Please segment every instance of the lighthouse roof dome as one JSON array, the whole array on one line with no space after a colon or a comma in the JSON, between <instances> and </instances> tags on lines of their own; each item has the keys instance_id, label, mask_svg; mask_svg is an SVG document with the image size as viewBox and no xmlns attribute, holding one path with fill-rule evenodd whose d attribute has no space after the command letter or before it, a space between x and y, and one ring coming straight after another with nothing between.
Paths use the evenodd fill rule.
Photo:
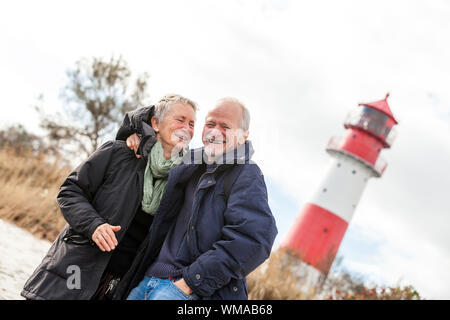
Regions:
<instances>
[{"instance_id":1,"label":"lighthouse roof dome","mask_svg":"<svg viewBox=\"0 0 450 320\"><path fill-rule=\"evenodd\" d=\"M392 118L396 125L398 123L396 119L395 119L389 106L387 100L390 94L388 93L387 93L385 98L381 100L373 102L363 103L359 103L360 106L365 106L370 107L374 109L376 109L385 114L391 118Z\"/></svg>"}]
</instances>

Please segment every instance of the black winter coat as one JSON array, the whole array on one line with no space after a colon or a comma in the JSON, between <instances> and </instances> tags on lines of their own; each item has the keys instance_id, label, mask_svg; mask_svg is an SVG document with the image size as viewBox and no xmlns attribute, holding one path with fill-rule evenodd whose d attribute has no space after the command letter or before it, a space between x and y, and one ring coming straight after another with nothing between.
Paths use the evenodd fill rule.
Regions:
<instances>
[{"instance_id":1,"label":"black winter coat","mask_svg":"<svg viewBox=\"0 0 450 320\"><path fill-rule=\"evenodd\" d=\"M102 252L92 240L92 234L98 226L104 223L121 226L121 230L115 234L119 243L127 230L142 201L143 177L148 153L156 140L154 132L146 123L142 128L142 120L149 120L153 113L153 107L146 107L127 114L116 138L124 140L137 130L142 134L143 142L139 148L143 158L137 159L133 151L128 148L125 142L119 140L106 142L70 174L61 186L57 199L59 206L67 224L54 242L39 266L25 284L21 295L28 299L56 299L60 300L73 299L90 299L97 289L102 275L113 252ZM69 289L68 280L71 284L77 267L80 271L80 289ZM119 285L117 292L127 289L126 275Z\"/></svg>"}]
</instances>

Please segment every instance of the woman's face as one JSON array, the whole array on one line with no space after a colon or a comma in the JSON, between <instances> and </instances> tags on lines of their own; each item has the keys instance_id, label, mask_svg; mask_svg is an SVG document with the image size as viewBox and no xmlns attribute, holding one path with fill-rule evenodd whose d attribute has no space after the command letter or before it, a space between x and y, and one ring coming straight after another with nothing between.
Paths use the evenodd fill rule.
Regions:
<instances>
[{"instance_id":1,"label":"woman's face","mask_svg":"<svg viewBox=\"0 0 450 320\"><path fill-rule=\"evenodd\" d=\"M180 150L188 145L192 138L194 133L195 117L195 112L192 106L188 104L184 104L179 101L171 106L169 110L160 123L154 116L151 121L153 129L157 132L157 136L166 152L171 152L175 145L177 150Z\"/></svg>"}]
</instances>

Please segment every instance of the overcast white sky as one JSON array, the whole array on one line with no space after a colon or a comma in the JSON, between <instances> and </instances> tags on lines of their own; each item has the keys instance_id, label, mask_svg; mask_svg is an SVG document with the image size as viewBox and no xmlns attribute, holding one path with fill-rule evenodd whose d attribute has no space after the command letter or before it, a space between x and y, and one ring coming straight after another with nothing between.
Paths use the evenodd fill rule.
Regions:
<instances>
[{"instance_id":1,"label":"overcast white sky","mask_svg":"<svg viewBox=\"0 0 450 320\"><path fill-rule=\"evenodd\" d=\"M348 112L357 107L358 102L380 100L390 91L389 104L398 121L398 137L391 149L381 152L389 164L382 179L370 179L339 252L344 257L343 265L375 282L394 284L400 279L402 284L413 284L425 298L450 299L450 168L450 2L445 0L425 1L288 1L248 1L63 1L16 1L0 3L0 69L1 111L0 126L20 122L33 132L38 130L38 117L31 107L39 95L43 93L46 110L52 112L60 110L59 92L66 83L65 73L80 57L122 55L135 72L149 72L151 103L169 91L183 94L198 102L201 107L193 145L198 146L204 114L222 96L236 96L247 104L252 114L250 137L256 148L255 159L265 173L271 205L279 228L277 247L300 209L321 179L330 158L324 150L329 138L343 133L343 120Z\"/></svg>"}]
</instances>

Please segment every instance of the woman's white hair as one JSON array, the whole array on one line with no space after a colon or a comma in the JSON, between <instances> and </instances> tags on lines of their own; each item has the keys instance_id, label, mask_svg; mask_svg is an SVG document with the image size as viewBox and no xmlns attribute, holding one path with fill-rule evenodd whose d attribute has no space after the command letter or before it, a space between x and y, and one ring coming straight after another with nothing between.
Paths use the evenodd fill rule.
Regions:
<instances>
[{"instance_id":1,"label":"woman's white hair","mask_svg":"<svg viewBox=\"0 0 450 320\"><path fill-rule=\"evenodd\" d=\"M216 106L226 102L231 103L237 104L238 105L242 108L242 112L241 129L245 131L249 131L250 117L250 113L249 111L243 103L239 100L233 97L224 97L226 98L219 99L216 104Z\"/></svg>"},{"instance_id":2,"label":"woman's white hair","mask_svg":"<svg viewBox=\"0 0 450 320\"><path fill-rule=\"evenodd\" d=\"M198 109L197 104L193 101L190 99L177 94L166 94L155 104L155 108L154 115L160 123L164 118L167 113L170 109L172 105L178 102L180 102L184 104L189 104L193 109L195 113Z\"/></svg>"}]
</instances>

